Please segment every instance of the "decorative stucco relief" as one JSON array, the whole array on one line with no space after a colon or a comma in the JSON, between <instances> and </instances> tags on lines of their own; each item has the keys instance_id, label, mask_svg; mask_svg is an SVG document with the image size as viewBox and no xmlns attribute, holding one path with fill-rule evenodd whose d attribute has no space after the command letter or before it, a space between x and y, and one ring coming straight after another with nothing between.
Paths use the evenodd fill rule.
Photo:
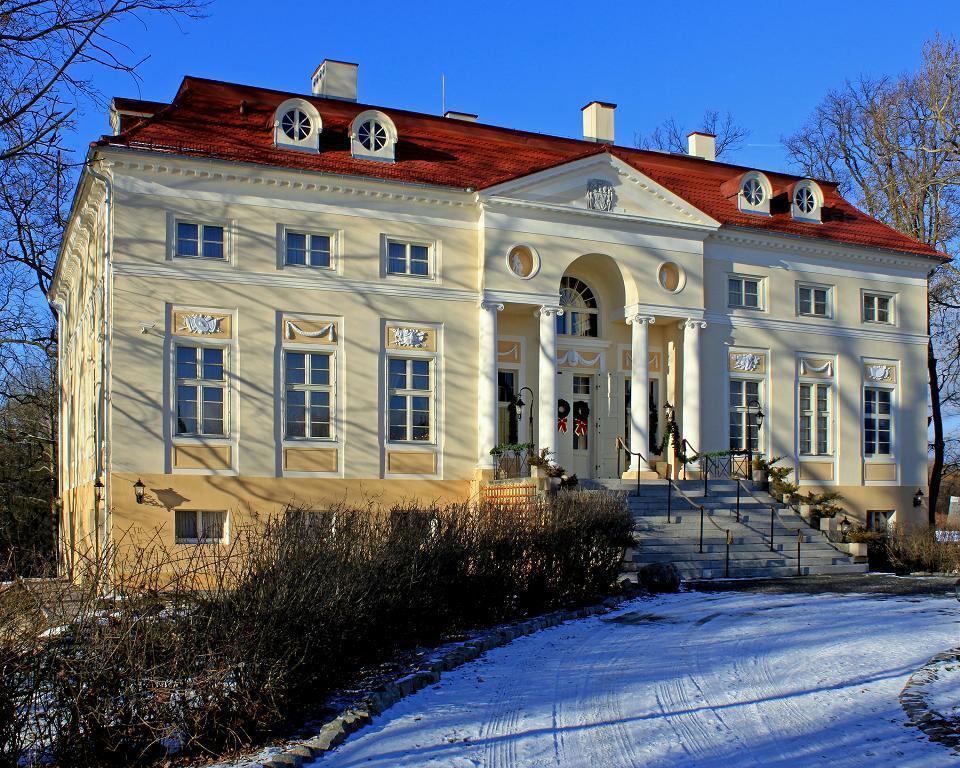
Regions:
<instances>
[{"instance_id":1,"label":"decorative stucco relief","mask_svg":"<svg viewBox=\"0 0 960 768\"><path fill-rule=\"evenodd\" d=\"M179 330L201 335L207 335L219 333L219 325L222 318L216 317L211 315L195 314L181 316L182 323Z\"/></svg>"},{"instance_id":2,"label":"decorative stucco relief","mask_svg":"<svg viewBox=\"0 0 960 768\"><path fill-rule=\"evenodd\" d=\"M753 372L759 369L761 362L761 356L749 352L744 354L734 354L732 357L732 366L734 370L744 372Z\"/></svg>"},{"instance_id":3,"label":"decorative stucco relief","mask_svg":"<svg viewBox=\"0 0 960 768\"><path fill-rule=\"evenodd\" d=\"M427 333L421 330L412 328L402 328L398 327L393 329L393 341L396 346L407 348L422 348L426 343L427 337Z\"/></svg>"},{"instance_id":4,"label":"decorative stucco relief","mask_svg":"<svg viewBox=\"0 0 960 768\"><path fill-rule=\"evenodd\" d=\"M314 339L326 338L332 342L336 340L336 325L332 321L314 330L309 330L305 329L293 321L287 319L284 324L285 330L285 336L289 341L299 337Z\"/></svg>"},{"instance_id":5,"label":"decorative stucco relief","mask_svg":"<svg viewBox=\"0 0 960 768\"><path fill-rule=\"evenodd\" d=\"M601 357L601 353L597 352L592 355L586 354L574 349L563 352L558 356L557 361L558 365L564 365L580 367L593 367L598 365Z\"/></svg>"},{"instance_id":6,"label":"decorative stucco relief","mask_svg":"<svg viewBox=\"0 0 960 768\"><path fill-rule=\"evenodd\" d=\"M612 211L616 201L616 195L613 184L608 181L601 179L589 179L587 186L587 202L588 206L591 210L604 211Z\"/></svg>"},{"instance_id":7,"label":"decorative stucco relief","mask_svg":"<svg viewBox=\"0 0 960 768\"><path fill-rule=\"evenodd\" d=\"M891 377L892 371L892 367L888 365L871 364L866 366L866 375L869 380L877 382L888 381Z\"/></svg>"},{"instance_id":8,"label":"decorative stucco relief","mask_svg":"<svg viewBox=\"0 0 960 768\"><path fill-rule=\"evenodd\" d=\"M801 359L800 371L801 375L808 376L820 376L831 377L833 374L833 368L832 361L817 361L805 359Z\"/></svg>"}]
</instances>

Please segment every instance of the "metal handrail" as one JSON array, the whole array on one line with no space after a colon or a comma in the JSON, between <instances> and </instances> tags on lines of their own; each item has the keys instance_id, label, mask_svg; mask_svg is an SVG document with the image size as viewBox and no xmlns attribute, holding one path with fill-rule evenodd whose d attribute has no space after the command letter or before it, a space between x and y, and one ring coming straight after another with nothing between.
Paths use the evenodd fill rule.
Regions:
<instances>
[{"instance_id":1,"label":"metal handrail","mask_svg":"<svg viewBox=\"0 0 960 768\"><path fill-rule=\"evenodd\" d=\"M729 529L724 529L714 520L712 515L707 517L709 517L710 521L715 527L719 531L725 534L726 549L725 558L725 578L729 578L729 558L730 548L733 542L733 538ZM701 553L702 551L702 540L701 542ZM702 539L702 532L701 534L701 541Z\"/></svg>"},{"instance_id":2,"label":"metal handrail","mask_svg":"<svg viewBox=\"0 0 960 768\"><path fill-rule=\"evenodd\" d=\"M756 496L752 489L746 485L742 478L735 478L738 486L737 519L739 521L740 517L740 510L739 506L740 498L740 489L741 485L753 499L759 503L769 507L770 511L770 551L775 552L774 537L774 524L775 516L779 519L779 515L776 510L776 506L768 503Z\"/></svg>"},{"instance_id":3,"label":"metal handrail","mask_svg":"<svg viewBox=\"0 0 960 768\"><path fill-rule=\"evenodd\" d=\"M617 476L620 477L620 464L621 450L631 456L635 456L644 461L649 467L649 461L640 451L631 451L622 437L617 436L616 440L617 454ZM637 464L637 485L636 496L640 496L640 488L641 482L639 463Z\"/></svg>"},{"instance_id":4,"label":"metal handrail","mask_svg":"<svg viewBox=\"0 0 960 768\"><path fill-rule=\"evenodd\" d=\"M686 438L682 438L681 443L681 448L685 454L686 453L685 449L690 448L698 460L700 453ZM684 461L682 469L683 475L683 479L687 479L686 474L686 468L688 461Z\"/></svg>"}]
</instances>

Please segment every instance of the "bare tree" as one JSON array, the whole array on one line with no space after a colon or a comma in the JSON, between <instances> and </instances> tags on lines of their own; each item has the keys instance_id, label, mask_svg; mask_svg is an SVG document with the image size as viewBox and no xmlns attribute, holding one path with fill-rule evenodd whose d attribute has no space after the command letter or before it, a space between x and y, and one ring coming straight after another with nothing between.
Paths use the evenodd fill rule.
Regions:
<instances>
[{"instance_id":1,"label":"bare tree","mask_svg":"<svg viewBox=\"0 0 960 768\"><path fill-rule=\"evenodd\" d=\"M134 20L144 24L158 14L189 18L199 17L209 0L0 0L0 418L0 456L5 469L0 478L0 528L12 526L14 510L37 503L40 494L51 509L55 492L55 398L51 378L37 373L53 370L57 337L55 319L46 301L65 222L65 213L80 163L71 160L63 139L74 127L75 112L83 103L101 103L100 95L90 77L104 68L127 73L136 80L136 67L144 60L119 39L121 24ZM34 420L30 428L23 428L25 412ZM34 482L40 472L47 482Z\"/></svg>"},{"instance_id":2,"label":"bare tree","mask_svg":"<svg viewBox=\"0 0 960 768\"><path fill-rule=\"evenodd\" d=\"M870 214L906 234L945 252L953 252L960 241L960 52L955 41L937 36L924 45L919 70L896 77L862 78L827 94L802 130L783 140L791 160L808 176L836 179L842 192ZM960 347L956 330L960 321L960 272L952 263L932 267L929 277L928 325L930 336L927 354L933 459L930 474L930 521L933 525L946 461L945 416L960 410Z\"/></svg>"},{"instance_id":3,"label":"bare tree","mask_svg":"<svg viewBox=\"0 0 960 768\"><path fill-rule=\"evenodd\" d=\"M718 159L742 147L746 139L750 134L749 130L735 122L731 114L727 112L722 117L717 110L706 110L697 129L716 136L716 155ZM683 128L675 118L671 117L652 131L649 135L638 134L634 142L638 148L680 153L686 153L688 149L687 138L692 129Z\"/></svg>"}]
</instances>

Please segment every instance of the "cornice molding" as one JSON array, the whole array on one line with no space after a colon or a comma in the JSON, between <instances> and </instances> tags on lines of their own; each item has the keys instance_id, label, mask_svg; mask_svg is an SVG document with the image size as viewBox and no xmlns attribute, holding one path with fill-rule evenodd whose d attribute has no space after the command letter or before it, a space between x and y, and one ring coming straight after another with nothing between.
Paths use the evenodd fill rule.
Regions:
<instances>
[{"instance_id":1,"label":"cornice molding","mask_svg":"<svg viewBox=\"0 0 960 768\"><path fill-rule=\"evenodd\" d=\"M494 290L484 290L482 299L484 302L504 304L545 305L549 306L559 304L559 289L556 294L542 293L528 293L520 291Z\"/></svg>"},{"instance_id":2,"label":"cornice molding","mask_svg":"<svg viewBox=\"0 0 960 768\"><path fill-rule=\"evenodd\" d=\"M843 338L851 338L889 343L914 344L927 344L929 338L924 334L911 334L898 331L887 331L857 327L813 325L795 321L741 316L733 316L721 313L712 312L706 314L705 318L712 326L724 325L735 328L753 328L790 333L801 333Z\"/></svg>"},{"instance_id":3,"label":"cornice molding","mask_svg":"<svg viewBox=\"0 0 960 768\"><path fill-rule=\"evenodd\" d=\"M651 316L662 316L686 319L688 318L703 319L705 312L702 308L652 304L646 303L634 303L624 307L624 316L625 320L638 315Z\"/></svg>"},{"instance_id":4,"label":"cornice molding","mask_svg":"<svg viewBox=\"0 0 960 768\"><path fill-rule=\"evenodd\" d=\"M178 267L166 265L118 263L113 264L113 272L118 276L157 278L165 280L188 280L219 284L242 284L281 288L355 293L359 295L378 295L408 297L439 300L478 302L480 298L478 292L462 289L445 288L434 285L409 285L386 281L366 281L346 279L331 275L324 275L322 279L298 276L287 273L257 273L240 271L235 269L218 269L205 264L205 268Z\"/></svg>"},{"instance_id":5,"label":"cornice molding","mask_svg":"<svg viewBox=\"0 0 960 768\"><path fill-rule=\"evenodd\" d=\"M188 156L164 155L137 150L123 150L111 148L112 164L119 171L146 172L214 182L246 184L260 188L339 194L376 200L447 206L454 208L474 207L476 198L474 194L463 190L350 176L230 162L207 158L192 158Z\"/></svg>"},{"instance_id":6,"label":"cornice molding","mask_svg":"<svg viewBox=\"0 0 960 768\"><path fill-rule=\"evenodd\" d=\"M868 248L832 241L827 245L824 241L786 233L761 232L724 226L712 235L711 239L736 245L822 258L830 260L841 258L873 264L897 267L924 275L937 263L926 257L893 250L873 247ZM724 257L710 255L705 248L705 258L723 260Z\"/></svg>"}]
</instances>

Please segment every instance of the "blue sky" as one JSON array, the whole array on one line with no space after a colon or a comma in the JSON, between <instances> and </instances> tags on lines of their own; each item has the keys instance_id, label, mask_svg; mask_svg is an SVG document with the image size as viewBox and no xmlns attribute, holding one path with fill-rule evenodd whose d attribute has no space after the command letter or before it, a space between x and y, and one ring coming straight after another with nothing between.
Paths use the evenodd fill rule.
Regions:
<instances>
[{"instance_id":1,"label":"blue sky","mask_svg":"<svg viewBox=\"0 0 960 768\"><path fill-rule=\"evenodd\" d=\"M380 105L436 113L441 112L441 73L446 77L446 108L478 113L483 122L560 135L580 136L580 107L593 99L617 102L616 143L633 144L635 133L648 131L672 115L693 130L705 108L727 111L752 131L748 145L730 160L757 167L787 169L780 139L798 129L826 91L862 74L896 73L916 66L922 42L938 31L947 36L960 33L960 4L953 0L930 2L806 2L802 3L638 2L627 5L547 2L429 3L313 3L281 1L213 0L203 21L178 21L152 16L146 27L134 21L112 31L131 46L135 58L150 55L139 69L141 83L118 73L93 72L94 81L107 98L118 95L169 101L185 73L307 93L313 68L325 57L358 62L360 100ZM82 153L88 141L109 130L104 107L85 107L73 144Z\"/></svg>"}]
</instances>

